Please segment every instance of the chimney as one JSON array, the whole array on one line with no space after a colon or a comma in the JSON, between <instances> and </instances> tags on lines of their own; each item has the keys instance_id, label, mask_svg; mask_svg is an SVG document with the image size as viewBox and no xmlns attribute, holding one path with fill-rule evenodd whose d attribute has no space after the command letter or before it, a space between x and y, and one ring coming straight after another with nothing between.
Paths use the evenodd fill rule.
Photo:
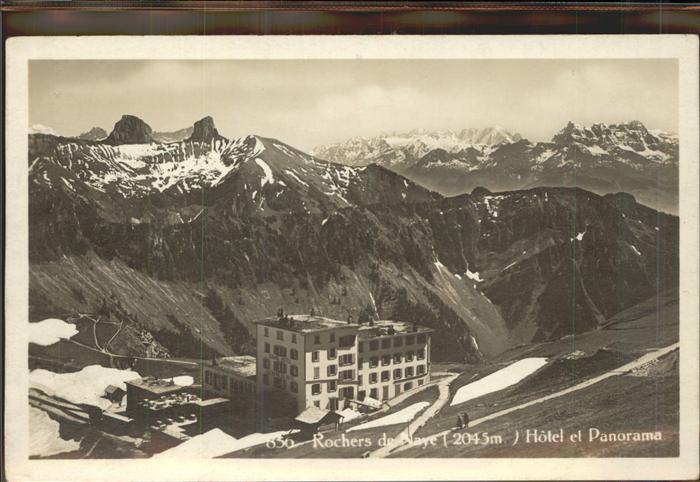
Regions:
<instances>
[{"instance_id":1,"label":"chimney","mask_svg":"<svg viewBox=\"0 0 700 482\"><path fill-rule=\"evenodd\" d=\"M352 324L353 322L353 317L352 315L348 315L347 322L348 324Z\"/></svg>"},{"instance_id":2,"label":"chimney","mask_svg":"<svg viewBox=\"0 0 700 482\"><path fill-rule=\"evenodd\" d=\"M369 319L369 326L372 327L374 326L374 319L370 314Z\"/></svg>"}]
</instances>

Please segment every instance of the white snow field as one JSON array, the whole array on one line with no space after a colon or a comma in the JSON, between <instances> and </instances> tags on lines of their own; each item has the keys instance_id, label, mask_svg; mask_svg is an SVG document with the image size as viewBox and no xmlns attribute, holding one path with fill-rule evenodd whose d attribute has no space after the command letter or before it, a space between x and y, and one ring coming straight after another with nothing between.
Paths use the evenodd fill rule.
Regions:
<instances>
[{"instance_id":1,"label":"white snow field","mask_svg":"<svg viewBox=\"0 0 700 482\"><path fill-rule=\"evenodd\" d=\"M29 438L29 455L45 457L61 453L74 451L79 449L80 445L78 441L61 439L59 433L59 422L50 418L46 412L34 407L30 407L29 418L29 424L31 436Z\"/></svg>"},{"instance_id":2,"label":"white snow field","mask_svg":"<svg viewBox=\"0 0 700 482\"><path fill-rule=\"evenodd\" d=\"M547 358L527 358L518 361L504 368L482 378L474 382L463 386L457 390L449 406L454 406L490 393L502 390L519 382L536 371L547 363Z\"/></svg>"},{"instance_id":3,"label":"white snow field","mask_svg":"<svg viewBox=\"0 0 700 482\"><path fill-rule=\"evenodd\" d=\"M194 437L186 441L179 445L154 456L154 458L213 458L233 452L265 443L268 441L277 439L288 433L294 433L299 430L273 432L269 433L253 433L237 439L216 428L205 433Z\"/></svg>"},{"instance_id":4,"label":"white snow field","mask_svg":"<svg viewBox=\"0 0 700 482\"><path fill-rule=\"evenodd\" d=\"M397 412L357 426L349 428L347 432L372 428L410 422L420 411L431 404L428 402L417 402Z\"/></svg>"},{"instance_id":5,"label":"white snow field","mask_svg":"<svg viewBox=\"0 0 700 482\"><path fill-rule=\"evenodd\" d=\"M50 318L34 323L29 323L29 342L39 345L48 346L58 342L61 339L68 339L77 334L78 331L74 324L68 323L62 320L54 318Z\"/></svg>"},{"instance_id":6,"label":"white snow field","mask_svg":"<svg viewBox=\"0 0 700 482\"><path fill-rule=\"evenodd\" d=\"M44 391L49 395L55 396L77 404L84 403L106 409L113 403L103 397L106 386L111 385L126 389L124 382L142 377L138 373L131 370L124 370L103 367L99 365L90 365L77 372L67 373L56 373L43 369L36 369L30 372L29 377L30 386Z\"/></svg>"}]
</instances>

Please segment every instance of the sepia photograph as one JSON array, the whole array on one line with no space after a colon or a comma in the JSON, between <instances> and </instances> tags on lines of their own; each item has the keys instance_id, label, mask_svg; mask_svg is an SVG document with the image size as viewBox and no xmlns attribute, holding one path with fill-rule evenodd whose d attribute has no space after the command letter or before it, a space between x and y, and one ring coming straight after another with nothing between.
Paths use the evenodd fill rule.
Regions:
<instances>
[{"instance_id":1,"label":"sepia photograph","mask_svg":"<svg viewBox=\"0 0 700 482\"><path fill-rule=\"evenodd\" d=\"M26 295L19 328L27 365L20 365L29 462L146 459L163 466L192 459L194 465L264 459L385 459L399 465L410 459L530 460L549 459L624 460L683 460L681 361L697 387L697 293L682 289L684 275L696 284L697 268L684 263L683 229L697 230L697 213L683 203L697 198L697 180L683 175L697 173L697 146L697 110L689 123L682 115L697 105L697 89L682 91L680 56L493 56L374 58L370 55L296 58L292 55L234 58L53 56L26 60L24 143L14 171L22 174ZM691 427L697 427L697 407L690 406ZM696 43L682 52L698 56ZM689 91L695 104L682 103Z\"/></svg>"}]
</instances>

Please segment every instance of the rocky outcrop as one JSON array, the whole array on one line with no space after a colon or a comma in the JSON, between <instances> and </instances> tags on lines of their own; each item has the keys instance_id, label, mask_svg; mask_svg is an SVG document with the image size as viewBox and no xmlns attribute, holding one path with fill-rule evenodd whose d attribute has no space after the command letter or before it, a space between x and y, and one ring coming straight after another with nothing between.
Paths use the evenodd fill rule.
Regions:
<instances>
[{"instance_id":1,"label":"rocky outcrop","mask_svg":"<svg viewBox=\"0 0 700 482\"><path fill-rule=\"evenodd\" d=\"M214 121L211 116L208 116L194 123L192 135L188 139L189 141L198 142L210 142L216 139L222 138L215 127Z\"/></svg>"},{"instance_id":2,"label":"rocky outcrop","mask_svg":"<svg viewBox=\"0 0 700 482\"><path fill-rule=\"evenodd\" d=\"M106 139L108 137L108 133L103 129L99 127L93 127L88 131L81 134L76 139L91 141L98 141Z\"/></svg>"},{"instance_id":3,"label":"rocky outcrop","mask_svg":"<svg viewBox=\"0 0 700 482\"><path fill-rule=\"evenodd\" d=\"M116 123L112 131L104 142L111 145L132 144L145 144L153 142L152 135L152 130L150 126L138 117L131 115L123 115L121 119Z\"/></svg>"}]
</instances>

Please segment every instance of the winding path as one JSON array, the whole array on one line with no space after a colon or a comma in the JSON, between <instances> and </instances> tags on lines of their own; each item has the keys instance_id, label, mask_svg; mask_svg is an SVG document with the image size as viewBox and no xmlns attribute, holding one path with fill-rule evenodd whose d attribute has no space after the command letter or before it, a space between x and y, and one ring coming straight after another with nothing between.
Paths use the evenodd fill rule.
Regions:
<instances>
[{"instance_id":1,"label":"winding path","mask_svg":"<svg viewBox=\"0 0 700 482\"><path fill-rule=\"evenodd\" d=\"M586 388L609 378L627 373L659 358L679 348L679 342L673 344L650 352L635 360L615 369L565 389L534 400L490 414L470 422L469 428L510 413L519 410ZM406 439L397 437L397 444L392 445L392 449L385 452L379 450L374 452L371 456L382 457L408 449L412 446L406 443ZM452 428L423 438L427 439L432 438L440 438L456 429Z\"/></svg>"},{"instance_id":2,"label":"winding path","mask_svg":"<svg viewBox=\"0 0 700 482\"><path fill-rule=\"evenodd\" d=\"M369 457L381 458L386 456L406 443L406 441L412 438L413 434L431 418L437 414L445 405L449 400L449 386L453 380L457 378L458 374L450 374L450 375L438 381L437 384L439 391L438 399L419 416L408 424L407 428L402 431L398 436L394 438L392 442L370 453Z\"/></svg>"}]
</instances>

